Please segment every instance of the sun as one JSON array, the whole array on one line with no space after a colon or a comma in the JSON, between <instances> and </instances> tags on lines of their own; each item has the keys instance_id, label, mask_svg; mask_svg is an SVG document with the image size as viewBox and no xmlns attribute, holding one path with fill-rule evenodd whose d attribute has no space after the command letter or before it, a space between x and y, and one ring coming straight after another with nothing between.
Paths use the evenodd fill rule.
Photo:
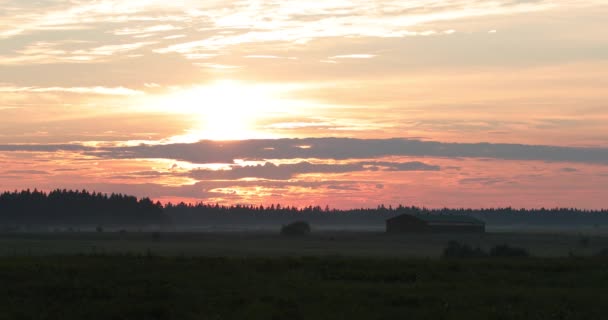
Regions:
<instances>
[{"instance_id":1,"label":"sun","mask_svg":"<svg viewBox=\"0 0 608 320\"><path fill-rule=\"evenodd\" d=\"M187 134L176 138L183 140L199 140L203 139L218 140L233 140L259 138L270 138L269 134L256 130L256 123L279 112L282 105L281 100L276 89L269 86L242 83L237 81L223 80L206 85L196 86L185 89L180 89L156 99L150 108L165 112L178 113L193 117L198 126L190 129Z\"/></svg>"}]
</instances>

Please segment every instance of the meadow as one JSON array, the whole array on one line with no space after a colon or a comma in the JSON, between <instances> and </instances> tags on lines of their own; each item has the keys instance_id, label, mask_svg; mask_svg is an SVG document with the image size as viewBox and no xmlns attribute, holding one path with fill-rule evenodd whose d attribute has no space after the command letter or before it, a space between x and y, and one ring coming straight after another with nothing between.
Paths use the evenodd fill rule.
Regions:
<instances>
[{"instance_id":1,"label":"meadow","mask_svg":"<svg viewBox=\"0 0 608 320\"><path fill-rule=\"evenodd\" d=\"M0 319L340 319L601 319L608 311L605 299L608 293L608 257L596 254L608 246L608 237L565 234L488 233L481 235L391 235L375 232L317 232L305 237L287 237L268 232L213 233L104 232L7 233L0 234ZM442 258L441 253L450 239L486 250L499 243L526 248L533 256L525 258Z\"/></svg>"},{"instance_id":2,"label":"meadow","mask_svg":"<svg viewBox=\"0 0 608 320\"><path fill-rule=\"evenodd\" d=\"M2 308L1 319L298 319L602 319L608 311L605 298L608 293L608 258L537 258L505 259L422 259L342 257L163 257L148 255L81 255L38 257L0 257L0 304Z\"/></svg>"},{"instance_id":3,"label":"meadow","mask_svg":"<svg viewBox=\"0 0 608 320\"><path fill-rule=\"evenodd\" d=\"M393 258L438 258L449 241L453 240L486 250L494 246L504 244L524 248L537 257L591 256L608 247L608 236L570 233L528 233L500 232L480 234L413 234L393 235L382 232L338 231L315 231L307 237L283 237L277 231L221 232L159 232L155 231L137 232L130 231L124 232L49 232L27 233L22 232L0 233L0 256L22 256L86 254L151 254L165 256L221 256L242 257L317 256L386 257Z\"/></svg>"}]
</instances>

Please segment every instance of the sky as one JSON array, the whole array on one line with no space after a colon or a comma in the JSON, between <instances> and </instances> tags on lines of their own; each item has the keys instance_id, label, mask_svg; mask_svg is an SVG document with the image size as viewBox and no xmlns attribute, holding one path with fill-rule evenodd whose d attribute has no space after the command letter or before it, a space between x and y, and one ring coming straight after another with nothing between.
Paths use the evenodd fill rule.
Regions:
<instances>
[{"instance_id":1,"label":"sky","mask_svg":"<svg viewBox=\"0 0 608 320\"><path fill-rule=\"evenodd\" d=\"M167 202L198 202L228 204L273 204L353 208L403 204L430 207L551 207L608 208L608 2L604 0L410 0L239 1L75 0L0 0L0 189L84 189L105 193L120 192Z\"/></svg>"}]
</instances>

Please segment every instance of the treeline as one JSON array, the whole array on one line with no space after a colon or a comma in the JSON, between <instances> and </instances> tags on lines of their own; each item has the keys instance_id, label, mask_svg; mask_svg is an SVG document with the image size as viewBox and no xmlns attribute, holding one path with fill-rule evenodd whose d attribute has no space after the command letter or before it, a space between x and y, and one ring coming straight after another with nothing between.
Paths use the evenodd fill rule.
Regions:
<instances>
[{"instance_id":1,"label":"treeline","mask_svg":"<svg viewBox=\"0 0 608 320\"><path fill-rule=\"evenodd\" d=\"M65 189L48 192L29 190L0 193L0 226L126 226L135 225L139 226L160 225L191 226L236 225L271 225L284 224L299 220L303 220L313 224L338 226L361 225L383 227L386 219L397 215L404 214L467 215L483 220L490 225L506 225L510 224L531 225L608 225L608 210L585 210L572 208L534 209L495 208L485 209L432 209L401 205L394 207L381 205L375 208L365 208L342 210L318 206L298 207L275 204L267 206L241 205L226 206L217 204L188 204L184 203L163 205L148 198L139 199L133 196L118 194L109 194Z\"/></svg>"},{"instance_id":2,"label":"treeline","mask_svg":"<svg viewBox=\"0 0 608 320\"><path fill-rule=\"evenodd\" d=\"M223 224L248 224L285 223L296 220L305 220L312 223L342 225L370 225L383 226L386 219L403 214L461 215L473 216L482 220L489 224L536 224L549 225L572 224L584 225L595 224L608 224L608 210L588 210L572 208L549 208L531 209L497 208L481 209L449 208L433 209L399 205L395 207L381 205L376 208L362 208L342 210L319 206L297 207L275 204L268 206L239 205L227 206L216 204L188 204L184 203L174 204L169 203L165 207L165 212L177 224L204 224L208 223Z\"/></svg>"},{"instance_id":3,"label":"treeline","mask_svg":"<svg viewBox=\"0 0 608 320\"><path fill-rule=\"evenodd\" d=\"M91 193L85 190L79 191L65 190L55 190L48 193L36 190L27 190L1 193L0 198L0 225L9 226L36 226L40 225L53 226L76 225L91 226L134 225L163 224L168 222L162 204L158 202L154 202L148 198L139 199L135 197L121 194L113 194Z\"/></svg>"}]
</instances>

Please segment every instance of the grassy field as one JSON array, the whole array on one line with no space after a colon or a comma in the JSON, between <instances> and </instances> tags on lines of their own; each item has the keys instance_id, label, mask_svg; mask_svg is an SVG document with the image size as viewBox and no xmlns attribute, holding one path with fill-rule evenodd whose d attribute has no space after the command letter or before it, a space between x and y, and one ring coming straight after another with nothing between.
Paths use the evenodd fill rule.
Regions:
<instances>
[{"instance_id":1,"label":"grassy field","mask_svg":"<svg viewBox=\"0 0 608 320\"><path fill-rule=\"evenodd\" d=\"M570 319L603 319L608 312L608 260L600 258L542 258L461 260L335 257L197 257L193 258L121 255L26 257L0 257L0 319L273 319Z\"/></svg>"},{"instance_id":2,"label":"grassy field","mask_svg":"<svg viewBox=\"0 0 608 320\"><path fill-rule=\"evenodd\" d=\"M429 234L425 235L390 235L378 232L316 232L307 237L283 237L277 233L171 233L131 232L125 233L111 232L95 233L65 232L61 233L8 233L0 234L0 256L33 255L121 253L144 254L151 252L156 255L169 256L231 256L235 257L320 256L397 257L435 258L440 256L448 241L454 240L487 250L493 246L503 244L525 248L533 255L539 257L556 257L573 255L590 256L608 247L608 236L585 236L573 234L489 233L478 235Z\"/></svg>"},{"instance_id":3,"label":"grassy field","mask_svg":"<svg viewBox=\"0 0 608 320\"><path fill-rule=\"evenodd\" d=\"M608 245L608 237L565 234L536 234L490 233L479 235L392 235L370 232L318 232L306 237L287 237L274 233L253 233L60 232L56 233L0 233L0 319L330 319L601 319L608 311L608 258L594 256ZM534 258L511 258L441 259L441 253L451 239L488 251L494 245L504 244L527 249Z\"/></svg>"}]
</instances>

